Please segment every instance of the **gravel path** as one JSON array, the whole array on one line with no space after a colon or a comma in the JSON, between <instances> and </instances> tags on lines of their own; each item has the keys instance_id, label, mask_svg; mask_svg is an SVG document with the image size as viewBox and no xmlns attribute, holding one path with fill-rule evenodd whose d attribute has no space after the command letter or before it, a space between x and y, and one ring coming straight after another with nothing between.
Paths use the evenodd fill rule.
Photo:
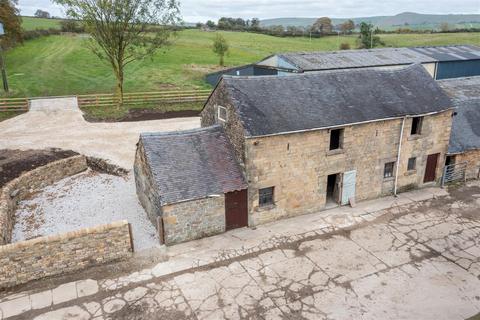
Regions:
<instances>
[{"instance_id":1,"label":"gravel path","mask_svg":"<svg viewBox=\"0 0 480 320\"><path fill-rule=\"evenodd\" d=\"M29 239L36 237L68 232L87 227L91 227L121 220L127 220L131 223L136 251L153 247L159 243L154 227L148 219L136 196L134 179L132 175L121 177L99 173L89 170L89 171L64 179L53 185L45 188L27 200L20 202L16 214L16 223L13 233L13 242Z\"/></svg>"}]
</instances>

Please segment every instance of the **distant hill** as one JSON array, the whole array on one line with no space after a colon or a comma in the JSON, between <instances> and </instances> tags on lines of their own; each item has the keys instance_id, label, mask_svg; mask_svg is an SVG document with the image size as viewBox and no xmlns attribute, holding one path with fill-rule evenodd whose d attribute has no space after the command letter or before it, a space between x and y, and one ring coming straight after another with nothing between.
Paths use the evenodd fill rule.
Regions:
<instances>
[{"instance_id":1,"label":"distant hill","mask_svg":"<svg viewBox=\"0 0 480 320\"><path fill-rule=\"evenodd\" d=\"M353 20L357 25L361 22L366 22L371 23L383 29L394 29L400 27L408 26L413 29L438 29L441 23L446 22L453 28L461 28L480 27L480 14L453 14L445 15L421 14L410 12L406 12L391 16L377 16L367 17L345 18L333 18L332 21L335 25L340 24L349 19ZM306 27L312 25L317 18L279 18L277 19L266 19L261 21L261 25L266 27L276 25Z\"/></svg>"}]
</instances>

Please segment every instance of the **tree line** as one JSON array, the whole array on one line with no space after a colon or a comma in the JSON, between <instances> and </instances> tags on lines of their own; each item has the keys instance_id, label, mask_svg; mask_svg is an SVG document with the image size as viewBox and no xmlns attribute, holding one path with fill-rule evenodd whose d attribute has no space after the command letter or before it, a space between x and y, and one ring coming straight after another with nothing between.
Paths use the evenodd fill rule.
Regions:
<instances>
[{"instance_id":1,"label":"tree line","mask_svg":"<svg viewBox=\"0 0 480 320\"><path fill-rule=\"evenodd\" d=\"M211 30L242 31L259 33L281 37L308 37L317 38L330 35L345 34L360 33L362 25L369 24L365 22L358 23L356 24L353 20L349 19L340 24L333 24L332 20L328 17L322 17L317 19L312 25L304 27L300 26L286 26L280 25L262 26L259 18L246 19L238 18L221 17L217 23L209 19L206 23L197 23L196 27ZM480 28L459 28L446 22L439 24L437 29L427 30L417 30L413 29L407 24L401 26L394 30L389 31L374 27L376 33L429 33L446 32L450 33L457 32L478 32Z\"/></svg>"},{"instance_id":2,"label":"tree line","mask_svg":"<svg viewBox=\"0 0 480 320\"><path fill-rule=\"evenodd\" d=\"M316 20L314 24L308 27L290 26L285 27L281 25L276 25L265 27L261 25L259 18L245 19L239 18L221 17L216 24L213 20L208 20L205 24L201 23L197 23L197 28L205 28L218 30L237 31L246 31L267 34L277 36L310 36L315 37L336 34L339 32L346 34L352 33L356 27L355 23L350 19L341 24L333 25L332 20L328 17L322 17Z\"/></svg>"}]
</instances>

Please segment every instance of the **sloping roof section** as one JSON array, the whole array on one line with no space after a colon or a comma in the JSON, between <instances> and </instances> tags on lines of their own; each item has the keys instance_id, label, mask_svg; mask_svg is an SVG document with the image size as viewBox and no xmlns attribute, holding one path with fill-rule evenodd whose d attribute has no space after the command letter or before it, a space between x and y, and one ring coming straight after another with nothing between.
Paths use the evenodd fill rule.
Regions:
<instances>
[{"instance_id":1,"label":"sloping roof section","mask_svg":"<svg viewBox=\"0 0 480 320\"><path fill-rule=\"evenodd\" d=\"M340 69L347 68L357 68L400 65L405 65L417 63L424 63L442 61L467 60L480 59L480 47L468 45L460 46L417 47L413 48L388 48L338 51L332 52L303 52L281 53L277 55L284 60L294 65L300 70L307 71Z\"/></svg>"},{"instance_id":2,"label":"sloping roof section","mask_svg":"<svg viewBox=\"0 0 480 320\"><path fill-rule=\"evenodd\" d=\"M236 160L231 146L221 126L213 126L204 128L171 133L147 133L141 134L140 139L144 147L147 161L157 186L160 197L161 205L176 203L191 200L199 199L214 195L222 195L228 192L247 188L241 169Z\"/></svg>"},{"instance_id":3,"label":"sloping roof section","mask_svg":"<svg viewBox=\"0 0 480 320\"><path fill-rule=\"evenodd\" d=\"M452 46L445 46L423 47L413 47L408 49L429 57L433 60L438 61L452 61L469 60L473 60L480 59L480 47L475 46L471 45L456 45Z\"/></svg>"},{"instance_id":4,"label":"sloping roof section","mask_svg":"<svg viewBox=\"0 0 480 320\"><path fill-rule=\"evenodd\" d=\"M247 136L259 136L331 127L370 121L400 117L407 115L418 115L443 111L453 107L451 100L428 74L420 64L395 70L386 70L366 69L317 72L280 77L224 77L223 81L246 131Z\"/></svg>"},{"instance_id":5,"label":"sloping roof section","mask_svg":"<svg viewBox=\"0 0 480 320\"><path fill-rule=\"evenodd\" d=\"M469 150L480 149L480 75L479 77L461 78L451 79L439 81L440 86L453 98L454 104L457 109L456 111L457 115L453 118L452 131L449 148L449 153L453 154L457 153L461 153Z\"/></svg>"}]
</instances>

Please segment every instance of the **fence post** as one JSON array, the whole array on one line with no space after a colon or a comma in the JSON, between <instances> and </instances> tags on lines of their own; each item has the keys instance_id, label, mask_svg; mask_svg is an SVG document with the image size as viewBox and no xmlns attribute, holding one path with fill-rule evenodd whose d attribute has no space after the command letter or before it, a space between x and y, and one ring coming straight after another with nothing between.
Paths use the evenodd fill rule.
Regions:
<instances>
[{"instance_id":1,"label":"fence post","mask_svg":"<svg viewBox=\"0 0 480 320\"><path fill-rule=\"evenodd\" d=\"M444 166L444 167L441 183L441 188L444 188L445 180L446 173L447 169L448 166Z\"/></svg>"}]
</instances>

